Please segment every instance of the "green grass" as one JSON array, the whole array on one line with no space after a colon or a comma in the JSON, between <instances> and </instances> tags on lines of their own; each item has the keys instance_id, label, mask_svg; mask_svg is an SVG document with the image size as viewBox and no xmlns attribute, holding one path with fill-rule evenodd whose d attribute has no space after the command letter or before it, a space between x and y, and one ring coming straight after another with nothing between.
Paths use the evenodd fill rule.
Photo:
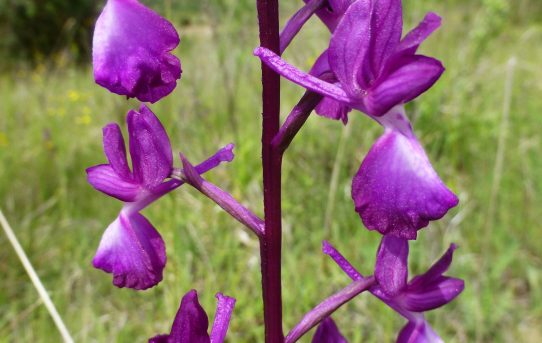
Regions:
<instances>
[{"instance_id":1,"label":"green grass","mask_svg":"<svg viewBox=\"0 0 542 343\"><path fill-rule=\"evenodd\" d=\"M105 161L101 148L101 127L109 121L124 122L124 113L139 104L116 96L93 84L90 70L43 66L33 69L17 69L0 76L0 204L77 342L135 342L168 330L181 296L192 287L199 290L203 305L213 317L217 290L239 299L228 336L229 342L260 342L263 335L261 311L258 244L252 237L246 238L242 227L193 189L183 187L147 209L145 214L163 235L169 259L161 285L141 293L112 287L110 276L92 267L90 262L105 227L115 218L121 204L93 190L86 182L84 168ZM442 179L460 196L460 205L420 234L420 239L412 245L410 261L412 272L421 272L454 241L460 246L449 274L466 279L466 291L451 304L428 314L431 323L447 342L540 342L542 338L542 257L540 252L542 149L542 68L542 28L540 6L531 0L516 4L492 0L474 6L458 1L434 6L436 2L405 2L407 27L411 27L430 8L444 16L444 27L425 44L422 51L443 61L448 70L437 85L407 107L418 135ZM350 182L363 157L382 129L359 113L352 113L349 133L338 123L313 115L286 154L284 166L284 305L286 330L322 298L345 286L350 281L319 251L322 239L330 240L365 273L371 273L379 235L364 229L350 200ZM258 43L252 15L239 16L232 11L217 24L216 36L211 25L181 27L182 42L178 52L183 64L183 78L172 95L151 107L164 123L175 147L196 163L229 142L236 142L236 160L209 173L208 177L261 215L261 200L259 63L250 53ZM60 337L2 232L0 242L0 342L58 342ZM337 312L335 318L350 341L387 342L393 340L404 321L375 299L364 294ZM325 46L328 35L316 20L302 32L284 58L305 69ZM303 91L284 81L282 111L285 115ZM325 227L333 166L338 158L338 185L332 189L333 215ZM503 124L506 82L511 82L509 121ZM503 166L495 168L499 138L502 134ZM506 81L509 59L517 59L512 81ZM340 140L344 139L344 156L336 156ZM293 9L290 4L283 9L285 15ZM235 24L226 24L229 18L237 18Z\"/></svg>"}]
</instances>

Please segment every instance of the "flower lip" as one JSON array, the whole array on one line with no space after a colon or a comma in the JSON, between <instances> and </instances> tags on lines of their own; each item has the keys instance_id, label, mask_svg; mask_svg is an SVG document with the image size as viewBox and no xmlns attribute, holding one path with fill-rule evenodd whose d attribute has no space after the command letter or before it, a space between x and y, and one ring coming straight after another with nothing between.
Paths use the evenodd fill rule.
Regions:
<instances>
[{"instance_id":1,"label":"flower lip","mask_svg":"<svg viewBox=\"0 0 542 343\"><path fill-rule=\"evenodd\" d=\"M356 210L366 227L370 230L375 230L384 235L393 235L407 239L416 239L417 231L427 226L431 220L439 219L446 214L449 209L457 205L459 199L444 184L436 173L423 149L417 140L401 108L390 112L379 120L386 126L385 132L373 145L362 163L352 182L352 196Z\"/></svg>"},{"instance_id":2,"label":"flower lip","mask_svg":"<svg viewBox=\"0 0 542 343\"><path fill-rule=\"evenodd\" d=\"M97 83L114 93L154 103L173 91L182 72L180 62L171 52L179 43L179 37L172 24L135 0L108 0L97 21L93 38L93 56L94 76Z\"/></svg>"},{"instance_id":3,"label":"flower lip","mask_svg":"<svg viewBox=\"0 0 542 343\"><path fill-rule=\"evenodd\" d=\"M113 282L115 286L143 290L154 286L162 280L162 273L166 263L165 245L161 237L156 230L145 217L138 213L125 214L121 212L119 216L106 230L101 240L99 247L93 260L93 266L114 275Z\"/></svg>"}]
</instances>

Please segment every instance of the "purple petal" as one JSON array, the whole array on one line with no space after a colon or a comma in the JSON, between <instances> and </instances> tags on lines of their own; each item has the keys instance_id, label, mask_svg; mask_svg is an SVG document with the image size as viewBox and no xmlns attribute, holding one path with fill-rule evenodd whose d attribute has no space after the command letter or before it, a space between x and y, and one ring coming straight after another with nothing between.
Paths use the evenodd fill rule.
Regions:
<instances>
[{"instance_id":1,"label":"purple petal","mask_svg":"<svg viewBox=\"0 0 542 343\"><path fill-rule=\"evenodd\" d=\"M320 323L312 339L312 343L347 343L347 341L342 335L337 327L335 323L331 318L332 317L327 317Z\"/></svg>"},{"instance_id":2,"label":"purple petal","mask_svg":"<svg viewBox=\"0 0 542 343\"><path fill-rule=\"evenodd\" d=\"M383 234L389 234L408 239L415 239L418 230L428 225L429 221L439 219L452 207L457 205L458 199L442 182L432 167L423 149L414 136L408 137L394 130L386 129L385 133L375 143L363 161L352 183L352 195L356 209L366 227L370 230L376 230Z\"/></svg>"},{"instance_id":3,"label":"purple petal","mask_svg":"<svg viewBox=\"0 0 542 343\"><path fill-rule=\"evenodd\" d=\"M345 125L348 121L348 114L352 109L352 108L344 104L333 99L328 97L324 97L320 102L315 109L317 114L331 119L338 120L342 120ZM318 58L311 69L309 73L314 76L328 75L332 75L328 60L328 50L325 50ZM335 79L335 77L331 77L331 79ZM339 88L341 86L336 83Z\"/></svg>"},{"instance_id":4,"label":"purple petal","mask_svg":"<svg viewBox=\"0 0 542 343\"><path fill-rule=\"evenodd\" d=\"M334 99L345 103L349 103L350 99L343 89L309 74L303 72L283 60L277 55L268 49L261 47L259 47L254 50L254 55L258 57L269 67L273 70L287 79L307 89L322 95L330 97Z\"/></svg>"},{"instance_id":5,"label":"purple petal","mask_svg":"<svg viewBox=\"0 0 542 343\"><path fill-rule=\"evenodd\" d=\"M105 126L102 131L103 133L103 141L104 151L110 165L119 176L121 178L125 180L130 180L132 177L127 161L125 144L119 125L112 123Z\"/></svg>"},{"instance_id":6,"label":"purple petal","mask_svg":"<svg viewBox=\"0 0 542 343\"><path fill-rule=\"evenodd\" d=\"M232 313L235 305L236 299L224 295L220 293L217 293L216 297L218 300L216 312L211 333L211 337L210 339L212 343L221 343L224 341L229 325Z\"/></svg>"},{"instance_id":7,"label":"purple petal","mask_svg":"<svg viewBox=\"0 0 542 343\"><path fill-rule=\"evenodd\" d=\"M331 68L329 64L328 51L329 50L325 50L317 59L309 72L309 74L313 75L314 76L319 77L324 74L329 73L331 73Z\"/></svg>"},{"instance_id":8,"label":"purple petal","mask_svg":"<svg viewBox=\"0 0 542 343\"><path fill-rule=\"evenodd\" d=\"M93 262L94 267L101 269L108 273L112 273L114 277L113 282L117 287L126 287L141 290L156 286L162 279L162 274L166 261L165 247L162 239L158 233L145 217L138 213L126 214L122 212L119 216L106 230L102 238Z\"/></svg>"},{"instance_id":9,"label":"purple petal","mask_svg":"<svg viewBox=\"0 0 542 343\"><path fill-rule=\"evenodd\" d=\"M170 338L170 343L209 343L210 339L207 332L208 328L208 317L204 310L199 303L196 290L190 290L183 298L171 329Z\"/></svg>"},{"instance_id":10,"label":"purple petal","mask_svg":"<svg viewBox=\"0 0 542 343\"><path fill-rule=\"evenodd\" d=\"M352 109L352 108L344 104L333 99L328 97L324 97L320 102L315 109L317 114L328 118L336 120L340 120L346 125L348 121L348 114Z\"/></svg>"},{"instance_id":11,"label":"purple petal","mask_svg":"<svg viewBox=\"0 0 542 343\"><path fill-rule=\"evenodd\" d=\"M371 42L371 1L367 0L358 0L350 6L334 32L330 42L329 50L329 63L332 70L340 82L347 94L353 98L360 99L365 95L364 89L368 88L369 82L375 76L370 74L370 70L366 60Z\"/></svg>"},{"instance_id":12,"label":"purple petal","mask_svg":"<svg viewBox=\"0 0 542 343\"><path fill-rule=\"evenodd\" d=\"M143 190L138 184L120 177L113 169L111 165L103 164L95 166L86 169L87 177L88 182L96 189L108 195L125 202L132 202L136 200Z\"/></svg>"},{"instance_id":13,"label":"purple petal","mask_svg":"<svg viewBox=\"0 0 542 343\"><path fill-rule=\"evenodd\" d=\"M306 5L297 11L288 21L283 29L280 34L280 50L281 54L282 54L303 26L308 20L314 14L317 9L322 7L326 0L305 0Z\"/></svg>"},{"instance_id":14,"label":"purple petal","mask_svg":"<svg viewBox=\"0 0 542 343\"><path fill-rule=\"evenodd\" d=\"M441 17L434 12L427 13L422 22L419 23L417 27L410 31L401 41L396 50L395 54L400 54L405 53L414 54L418 48L421 43L433 32L441 26Z\"/></svg>"},{"instance_id":15,"label":"purple petal","mask_svg":"<svg viewBox=\"0 0 542 343\"><path fill-rule=\"evenodd\" d=\"M375 277L378 283L386 294L391 297L395 296L406 286L408 275L408 261L409 247L408 240L394 236L386 235L382 239L377 255L377 258L375 270Z\"/></svg>"},{"instance_id":16,"label":"purple petal","mask_svg":"<svg viewBox=\"0 0 542 343\"><path fill-rule=\"evenodd\" d=\"M422 312L431 310L442 306L449 303L463 291L464 287L464 281L456 278L442 277L436 282L423 288L416 288L408 287L407 291L400 295L401 300L400 301L406 310L417 312Z\"/></svg>"},{"instance_id":17,"label":"purple petal","mask_svg":"<svg viewBox=\"0 0 542 343\"><path fill-rule=\"evenodd\" d=\"M321 20L328 28L330 32L334 32L334 31L348 8L355 0L327 0L327 6L317 11L316 13ZM308 0L303 1L308 2Z\"/></svg>"},{"instance_id":18,"label":"purple petal","mask_svg":"<svg viewBox=\"0 0 542 343\"><path fill-rule=\"evenodd\" d=\"M170 174L172 169L173 157L170 142L164 128L156 116L146 106L142 105L139 113L133 110L129 112L127 117L128 129L130 137L130 153L131 155L135 180L144 185L147 189L151 189L162 183Z\"/></svg>"},{"instance_id":19,"label":"purple petal","mask_svg":"<svg viewBox=\"0 0 542 343\"><path fill-rule=\"evenodd\" d=\"M393 61L395 66L385 66L392 71L387 71L368 92L368 96L365 100L365 106L368 113L377 116L383 115L393 107L397 105L409 102L430 88L440 77L444 70L441 62L435 59L429 57L418 55L407 55Z\"/></svg>"},{"instance_id":20,"label":"purple petal","mask_svg":"<svg viewBox=\"0 0 542 343\"><path fill-rule=\"evenodd\" d=\"M400 332L397 339L397 343L444 343L442 339L435 333L428 323L424 321L414 322L410 321Z\"/></svg>"},{"instance_id":21,"label":"purple petal","mask_svg":"<svg viewBox=\"0 0 542 343\"><path fill-rule=\"evenodd\" d=\"M135 0L109 0L103 10L97 21L93 41L93 56L94 76L97 83L115 93L137 98L141 101L155 102L167 95L175 88L176 82L181 76L181 68L180 61L170 53L179 43L179 37L172 24Z\"/></svg>"},{"instance_id":22,"label":"purple petal","mask_svg":"<svg viewBox=\"0 0 542 343\"><path fill-rule=\"evenodd\" d=\"M380 73L383 67L385 61L395 50L400 41L402 33L402 9L401 0L373 0L371 11L371 45L368 57L372 70L372 74L376 78Z\"/></svg>"},{"instance_id":23,"label":"purple petal","mask_svg":"<svg viewBox=\"0 0 542 343\"><path fill-rule=\"evenodd\" d=\"M413 289L426 287L428 285L439 279L448 269L451 264L453 258L453 254L457 247L455 244L451 244L450 246L440 259L433 264L430 269L423 274L415 276L409 283L409 288L413 288Z\"/></svg>"}]
</instances>

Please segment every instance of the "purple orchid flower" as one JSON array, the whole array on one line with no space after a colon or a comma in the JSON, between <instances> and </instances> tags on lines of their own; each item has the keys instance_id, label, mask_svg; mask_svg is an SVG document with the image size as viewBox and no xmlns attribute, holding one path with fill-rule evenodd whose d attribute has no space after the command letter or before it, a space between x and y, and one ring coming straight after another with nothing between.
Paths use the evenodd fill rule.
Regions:
<instances>
[{"instance_id":1,"label":"purple orchid flower","mask_svg":"<svg viewBox=\"0 0 542 343\"><path fill-rule=\"evenodd\" d=\"M310 90L330 98L375 117L381 116L397 105L409 102L430 88L438 79L444 70L443 65L437 60L426 56L414 54L418 47L440 24L440 17L433 13L427 14L423 22L401 40L402 24L401 0L357 0L349 6L333 32L329 48L322 58L328 57L329 69L337 79L337 83L326 82L313 75L305 73L287 63L270 50L260 47L253 53L271 68L286 78Z\"/></svg>"},{"instance_id":2,"label":"purple orchid flower","mask_svg":"<svg viewBox=\"0 0 542 343\"><path fill-rule=\"evenodd\" d=\"M149 343L223 343L228 329L230 320L235 305L236 299L225 296L220 293L216 295L218 302L214 321L210 337L207 331L208 329L208 318L206 313L199 303L196 290L191 290L183 297L178 311L176 315L169 335L159 335L149 339Z\"/></svg>"},{"instance_id":3,"label":"purple orchid flower","mask_svg":"<svg viewBox=\"0 0 542 343\"><path fill-rule=\"evenodd\" d=\"M181 65L179 59L170 53L179 43L179 37L173 25L153 11L147 8L136 0L108 0L96 24L93 41L93 56L94 76L97 83L114 93L136 98L141 101L154 103L172 92L181 76Z\"/></svg>"},{"instance_id":4,"label":"purple orchid flower","mask_svg":"<svg viewBox=\"0 0 542 343\"><path fill-rule=\"evenodd\" d=\"M312 339L311 343L347 343L347 341L342 335L331 317L328 317L322 321L319 325Z\"/></svg>"},{"instance_id":5,"label":"purple orchid flower","mask_svg":"<svg viewBox=\"0 0 542 343\"><path fill-rule=\"evenodd\" d=\"M87 168L88 182L99 191L123 201L124 205L119 215L105 231L93 261L95 267L114 275L113 283L119 287L126 287L141 290L156 286L162 279L162 273L166 262L165 245L160 235L148 220L138 212L162 196L183 184L182 181L174 179L164 182L172 172L173 155L168 136L159 120L150 109L143 105L139 112L130 111L127 116L129 139L129 148L132 161L133 171L130 171L126 154L125 143L118 124L110 124L104 127L103 132L104 150L109 163ZM228 145L195 169L201 174L215 167L222 161L231 161L233 157L233 145Z\"/></svg>"},{"instance_id":6,"label":"purple orchid flower","mask_svg":"<svg viewBox=\"0 0 542 343\"><path fill-rule=\"evenodd\" d=\"M449 303L464 290L464 280L442 275L449 269L456 247L453 243L440 259L436 262L423 274L415 276L407 283L408 274L407 270L408 246L408 241L394 236L384 236L377 255L377 264L375 270L376 285L371 288L370 292L409 321L399 334L397 343L418 343L427 342L436 343L442 341L425 320L423 312L435 309ZM352 280L360 280L364 278L348 260L330 244L324 240L323 247L323 252L331 257Z\"/></svg>"},{"instance_id":7,"label":"purple orchid flower","mask_svg":"<svg viewBox=\"0 0 542 343\"><path fill-rule=\"evenodd\" d=\"M335 29L328 49L318 59L309 74L301 72L267 49L257 48L254 53L278 73L310 90L325 96L316 109L317 113L346 122L348 112L353 108L361 110L385 127L385 133L375 144L365 159L353 180L352 195L356 209L367 229L416 240L418 230L428 225L429 221L439 219L458 203L458 199L442 182L432 167L423 149L415 137L402 104L415 98L429 88L438 78L444 70L438 60L414 54L421 42L440 26L440 17L430 12L421 23L401 40L402 22L401 0L386 0L380 1L358 0L350 4L341 2L336 4L337 8L347 8Z\"/></svg>"}]
</instances>

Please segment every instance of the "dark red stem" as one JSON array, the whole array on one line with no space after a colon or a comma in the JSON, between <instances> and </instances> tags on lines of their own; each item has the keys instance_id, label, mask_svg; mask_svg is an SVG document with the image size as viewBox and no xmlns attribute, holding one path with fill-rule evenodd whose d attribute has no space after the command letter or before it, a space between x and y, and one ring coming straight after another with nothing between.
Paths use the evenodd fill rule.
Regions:
<instances>
[{"instance_id":1,"label":"dark red stem","mask_svg":"<svg viewBox=\"0 0 542 343\"><path fill-rule=\"evenodd\" d=\"M264 192L265 231L260 240L260 248L265 331L265 343L284 343L284 336L282 328L281 270L281 154L273 148L271 142L279 130L280 120L280 82L279 75L266 66L262 64L262 89L263 112L262 147L263 182ZM257 0L257 4L260 38L260 45L274 52L279 54L279 23L278 0Z\"/></svg>"}]
</instances>

